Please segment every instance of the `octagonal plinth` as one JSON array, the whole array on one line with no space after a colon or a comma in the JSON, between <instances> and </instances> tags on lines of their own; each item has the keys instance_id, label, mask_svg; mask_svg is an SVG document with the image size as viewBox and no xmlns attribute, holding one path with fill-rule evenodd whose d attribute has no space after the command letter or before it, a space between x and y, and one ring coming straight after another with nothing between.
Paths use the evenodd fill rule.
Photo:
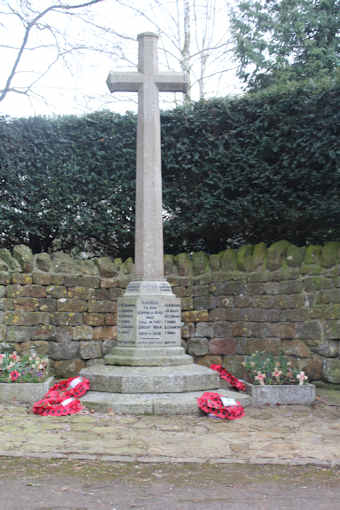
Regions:
<instances>
[{"instance_id":1,"label":"octagonal plinth","mask_svg":"<svg viewBox=\"0 0 340 510\"><path fill-rule=\"evenodd\" d=\"M203 366L191 364L193 365L176 366L172 367L125 367L101 365L96 365L82 369L80 374L89 379L92 391L135 394L146 393L175 393L214 389L219 388L219 378L218 373Z\"/></svg>"},{"instance_id":2,"label":"octagonal plinth","mask_svg":"<svg viewBox=\"0 0 340 510\"><path fill-rule=\"evenodd\" d=\"M113 348L112 353L105 356L105 363L108 365L131 366L165 366L186 365L193 364L193 358L185 353L184 348L179 346L159 348L123 347L117 346Z\"/></svg>"},{"instance_id":3,"label":"octagonal plinth","mask_svg":"<svg viewBox=\"0 0 340 510\"><path fill-rule=\"evenodd\" d=\"M92 409L105 412L109 410L119 414L144 415L156 415L160 416L179 415L201 415L202 411L198 408L197 399L202 395L202 391L179 393L123 394L115 393L91 391L81 398L82 403ZM243 407L250 405L251 397L244 393L238 393L220 388L216 390L223 397L235 399L240 402Z\"/></svg>"}]
</instances>

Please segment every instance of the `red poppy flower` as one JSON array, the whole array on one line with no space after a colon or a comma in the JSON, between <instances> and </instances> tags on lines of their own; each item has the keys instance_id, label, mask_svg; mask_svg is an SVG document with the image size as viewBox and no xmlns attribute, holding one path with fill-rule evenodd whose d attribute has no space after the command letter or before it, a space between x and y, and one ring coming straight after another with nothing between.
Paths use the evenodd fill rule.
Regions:
<instances>
[{"instance_id":1,"label":"red poppy flower","mask_svg":"<svg viewBox=\"0 0 340 510\"><path fill-rule=\"evenodd\" d=\"M221 378L225 379L230 385L239 391L246 391L246 387L244 383L228 372L220 365L212 364L211 363L210 368L219 372Z\"/></svg>"},{"instance_id":2,"label":"red poppy flower","mask_svg":"<svg viewBox=\"0 0 340 510\"><path fill-rule=\"evenodd\" d=\"M15 370L10 373L10 375L11 381L14 382L19 378L20 374L18 371Z\"/></svg>"}]
</instances>

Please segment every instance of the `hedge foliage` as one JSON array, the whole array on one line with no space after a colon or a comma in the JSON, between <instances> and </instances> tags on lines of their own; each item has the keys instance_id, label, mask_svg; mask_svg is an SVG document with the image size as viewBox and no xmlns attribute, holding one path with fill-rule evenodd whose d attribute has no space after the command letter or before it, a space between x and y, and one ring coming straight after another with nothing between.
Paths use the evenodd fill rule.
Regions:
<instances>
[{"instance_id":1,"label":"hedge foliage","mask_svg":"<svg viewBox=\"0 0 340 510\"><path fill-rule=\"evenodd\" d=\"M165 214L165 248L168 253L188 252L201 249L211 253L240 244L263 242L272 243L283 238L297 245L340 240L340 82L330 86L315 88L300 86L232 99L213 99L162 113L162 148L163 194ZM99 112L81 117L68 116L51 119L42 118L16 119L0 118L0 229L3 247L25 242L36 252L59 248L66 250L77 248L126 257L133 255L134 221L136 117L132 114L120 115L107 112Z\"/></svg>"},{"instance_id":2,"label":"hedge foliage","mask_svg":"<svg viewBox=\"0 0 340 510\"><path fill-rule=\"evenodd\" d=\"M126 256L131 253L132 239L131 231L134 211L136 119L131 115L121 116L102 112L82 117L68 116L51 119L37 117L25 119L10 120L3 118L0 124L0 134L2 142L0 149L0 231L2 235L2 244L6 246L21 242L29 245L34 252L47 251L54 247L68 251L76 247Z\"/></svg>"}]
</instances>

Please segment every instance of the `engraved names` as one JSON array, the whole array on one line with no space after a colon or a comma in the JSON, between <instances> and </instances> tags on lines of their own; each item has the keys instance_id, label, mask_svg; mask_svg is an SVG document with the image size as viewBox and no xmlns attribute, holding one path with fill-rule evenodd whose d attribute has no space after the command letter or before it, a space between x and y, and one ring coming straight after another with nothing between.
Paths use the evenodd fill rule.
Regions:
<instances>
[{"instance_id":1,"label":"engraved names","mask_svg":"<svg viewBox=\"0 0 340 510\"><path fill-rule=\"evenodd\" d=\"M163 310L162 303L155 299L140 299L139 305L137 311L137 318L139 343L151 344L154 343L160 343L162 338L163 320Z\"/></svg>"},{"instance_id":2,"label":"engraved names","mask_svg":"<svg viewBox=\"0 0 340 510\"><path fill-rule=\"evenodd\" d=\"M118 345L152 345L156 346L165 345L169 346L180 345L181 311L177 298L170 298L163 296L162 298L142 297L125 296L119 300L118 309Z\"/></svg>"},{"instance_id":3,"label":"engraved names","mask_svg":"<svg viewBox=\"0 0 340 510\"><path fill-rule=\"evenodd\" d=\"M130 303L125 300L121 300L118 304L118 343L131 344L135 344L135 340L133 338L135 317L136 315L136 303Z\"/></svg>"},{"instance_id":4,"label":"engraved names","mask_svg":"<svg viewBox=\"0 0 340 510\"><path fill-rule=\"evenodd\" d=\"M167 345L179 344L180 340L181 318L181 309L180 304L174 303L166 303L164 306L164 334L165 338L164 343Z\"/></svg>"}]
</instances>

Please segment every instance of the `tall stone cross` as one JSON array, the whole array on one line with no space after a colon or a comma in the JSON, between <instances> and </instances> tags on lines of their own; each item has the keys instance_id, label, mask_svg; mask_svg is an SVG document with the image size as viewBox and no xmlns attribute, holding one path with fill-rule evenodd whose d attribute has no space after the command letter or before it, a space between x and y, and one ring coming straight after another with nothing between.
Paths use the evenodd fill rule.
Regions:
<instances>
[{"instance_id":1,"label":"tall stone cross","mask_svg":"<svg viewBox=\"0 0 340 510\"><path fill-rule=\"evenodd\" d=\"M124 295L118 299L118 334L117 341L110 354L105 357L107 364L113 365L156 366L192 364L192 358L186 355L181 344L181 311L180 300L173 294L170 286L164 277L162 208L161 149L159 99L159 92L185 92L187 86L184 73L158 72L157 47L158 35L151 33L143 33L138 36L139 50L137 72L123 73L110 72L107 83L111 92L121 91L138 92L137 156L136 161L136 209L135 246L135 280L129 283Z\"/></svg>"},{"instance_id":2,"label":"tall stone cross","mask_svg":"<svg viewBox=\"0 0 340 510\"><path fill-rule=\"evenodd\" d=\"M184 74L180 73L165 72L159 73L158 68L157 47L158 35L151 33L143 33L138 35L139 50L138 57L138 72L123 73L111 72L108 77L107 83L111 92L123 91L128 92L138 92L137 156L136 163L136 195L135 262L136 280L164 280L163 243L162 212L161 152L160 119L158 92L185 92L187 85Z\"/></svg>"}]
</instances>

